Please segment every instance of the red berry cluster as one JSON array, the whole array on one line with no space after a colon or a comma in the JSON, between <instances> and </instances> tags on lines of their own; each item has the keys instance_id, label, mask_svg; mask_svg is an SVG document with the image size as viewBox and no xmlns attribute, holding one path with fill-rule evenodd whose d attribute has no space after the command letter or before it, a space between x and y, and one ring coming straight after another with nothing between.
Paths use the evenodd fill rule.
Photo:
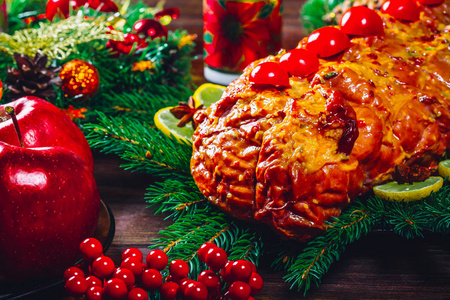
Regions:
<instances>
[{"instance_id":1,"label":"red berry cluster","mask_svg":"<svg viewBox=\"0 0 450 300\"><path fill-rule=\"evenodd\" d=\"M263 280L257 272L254 264L245 260L229 261L226 252L221 248L212 243L205 243L199 248L198 253L200 260L208 265L209 269L201 272L196 281L188 278L189 266L186 261L179 259L173 259L169 265L166 253L160 250L151 250L143 263L143 253L137 248L128 248L122 253L120 266L116 267L112 259L104 255L101 243L96 238L89 238L80 243L80 251L85 263L68 268L64 273L65 290L72 296L85 296L85 300L103 300L116 299L139 300L148 299L148 292L159 291L161 299L168 300L182 299L195 300L229 299L234 300L254 300L253 296L263 288ZM168 266L169 274L164 282L161 272ZM226 288L225 294L221 296L221 288L224 284Z\"/></svg>"}]
</instances>

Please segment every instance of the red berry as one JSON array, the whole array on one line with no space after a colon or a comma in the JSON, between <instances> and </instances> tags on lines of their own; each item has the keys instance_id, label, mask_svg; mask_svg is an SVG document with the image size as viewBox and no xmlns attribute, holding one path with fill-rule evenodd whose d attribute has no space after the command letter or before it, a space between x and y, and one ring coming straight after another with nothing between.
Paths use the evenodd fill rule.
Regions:
<instances>
[{"instance_id":1,"label":"red berry","mask_svg":"<svg viewBox=\"0 0 450 300\"><path fill-rule=\"evenodd\" d=\"M214 271L217 271L223 268L227 262L228 261L228 257L226 253L222 248L218 247L214 248L211 248L207 253L205 258L207 266Z\"/></svg>"},{"instance_id":2,"label":"red berry","mask_svg":"<svg viewBox=\"0 0 450 300\"><path fill-rule=\"evenodd\" d=\"M200 282L194 281L190 283L189 283L186 288L184 292L185 298L187 300L207 300L208 296L208 290L206 286L202 283Z\"/></svg>"},{"instance_id":3,"label":"red berry","mask_svg":"<svg viewBox=\"0 0 450 300\"><path fill-rule=\"evenodd\" d=\"M68 279L65 284L65 290L70 294L74 296L81 296L85 294L87 290L87 283L85 278L78 275L75 275Z\"/></svg>"},{"instance_id":4,"label":"red berry","mask_svg":"<svg viewBox=\"0 0 450 300\"><path fill-rule=\"evenodd\" d=\"M269 85L277 87L289 87L289 76L287 72L283 69L279 63L275 62L267 61L269 62L263 62L257 65L252 71L249 77L250 82L257 85Z\"/></svg>"},{"instance_id":5,"label":"red berry","mask_svg":"<svg viewBox=\"0 0 450 300\"><path fill-rule=\"evenodd\" d=\"M160 294L162 299L165 300L175 300L178 292L179 286L177 283L173 282L166 282L161 286L160 290Z\"/></svg>"},{"instance_id":6,"label":"red berry","mask_svg":"<svg viewBox=\"0 0 450 300\"><path fill-rule=\"evenodd\" d=\"M168 263L168 258L166 253L161 250L157 249L150 251L146 258L146 263L148 267L148 268L152 268L160 271L166 268Z\"/></svg>"},{"instance_id":7,"label":"red berry","mask_svg":"<svg viewBox=\"0 0 450 300\"><path fill-rule=\"evenodd\" d=\"M135 287L130 290L127 297L127 300L149 300L147 292L143 289L138 287Z\"/></svg>"},{"instance_id":8,"label":"red berry","mask_svg":"<svg viewBox=\"0 0 450 300\"><path fill-rule=\"evenodd\" d=\"M135 257L129 257L122 261L122 262L120 266L121 268L125 268L130 270L135 276L137 278L140 276L143 270L143 267L141 261L140 261Z\"/></svg>"},{"instance_id":9,"label":"red berry","mask_svg":"<svg viewBox=\"0 0 450 300\"><path fill-rule=\"evenodd\" d=\"M199 247L198 254L200 260L205 263L206 261L205 259L206 255L209 250L209 249L217 247L217 245L213 243L209 242L203 244Z\"/></svg>"},{"instance_id":10,"label":"red berry","mask_svg":"<svg viewBox=\"0 0 450 300\"><path fill-rule=\"evenodd\" d=\"M347 49L351 46L350 40L346 34L339 29L335 27L330 26L326 26L318 29L312 32L309 36L307 40L307 49L315 53L320 58L325 58L330 57L339 53Z\"/></svg>"},{"instance_id":11,"label":"red berry","mask_svg":"<svg viewBox=\"0 0 450 300\"><path fill-rule=\"evenodd\" d=\"M249 285L249 284L246 283L241 281L237 281L233 283L232 283L230 287L229 288L229 297L233 300L246 300L250 297L251 293L251 289Z\"/></svg>"},{"instance_id":12,"label":"red berry","mask_svg":"<svg viewBox=\"0 0 450 300\"><path fill-rule=\"evenodd\" d=\"M102 279L108 277L112 275L115 269L115 267L114 263L111 258L110 258L106 256L101 256L96 259L92 264L92 273L96 276Z\"/></svg>"},{"instance_id":13,"label":"red berry","mask_svg":"<svg viewBox=\"0 0 450 300\"><path fill-rule=\"evenodd\" d=\"M67 18L69 17L70 5L70 0L50 0L47 2L46 9L46 13L45 15L48 20L52 21L55 16L56 15L61 18Z\"/></svg>"},{"instance_id":14,"label":"red berry","mask_svg":"<svg viewBox=\"0 0 450 300\"><path fill-rule=\"evenodd\" d=\"M126 248L128 249L124 250L121 256L121 259L122 261L129 257L134 257L138 259L138 260L142 262L143 260L143 256L142 252L138 249L136 248L134 248L130 247L132 248Z\"/></svg>"},{"instance_id":15,"label":"red berry","mask_svg":"<svg viewBox=\"0 0 450 300\"><path fill-rule=\"evenodd\" d=\"M253 271L253 267L251 262L244 260L237 260L232 264L231 269L231 274L234 281L242 281L247 282L249 279Z\"/></svg>"},{"instance_id":16,"label":"red berry","mask_svg":"<svg viewBox=\"0 0 450 300\"><path fill-rule=\"evenodd\" d=\"M103 255L103 247L101 243L97 239L93 238L88 238L81 242L79 248L79 249L83 258L86 262L91 262Z\"/></svg>"},{"instance_id":17,"label":"red berry","mask_svg":"<svg viewBox=\"0 0 450 300\"><path fill-rule=\"evenodd\" d=\"M185 279L180 280L179 284L178 295L181 295L179 296L184 297L185 293L185 291L188 285L196 281L193 280L188 278L183 278Z\"/></svg>"},{"instance_id":18,"label":"red berry","mask_svg":"<svg viewBox=\"0 0 450 300\"><path fill-rule=\"evenodd\" d=\"M128 292L126 284L123 280L116 278L112 278L107 281L104 286L104 293L106 297L109 297L113 299L122 299L126 297Z\"/></svg>"},{"instance_id":19,"label":"red berry","mask_svg":"<svg viewBox=\"0 0 450 300\"><path fill-rule=\"evenodd\" d=\"M253 295L259 292L263 287L263 280L261 276L257 273L253 272L255 273L252 273L248 283L251 288L251 294Z\"/></svg>"},{"instance_id":20,"label":"red berry","mask_svg":"<svg viewBox=\"0 0 450 300\"><path fill-rule=\"evenodd\" d=\"M340 27L343 32L349 35L358 36L374 36L383 34L384 30L383 21L378 13L371 9L365 6L354 6L347 10L342 17L340 23Z\"/></svg>"},{"instance_id":21,"label":"red berry","mask_svg":"<svg viewBox=\"0 0 450 300\"><path fill-rule=\"evenodd\" d=\"M178 280L187 277L189 272L189 267L187 263L183 260L179 259L175 259L170 262L169 267L169 272L172 276L174 280Z\"/></svg>"},{"instance_id":22,"label":"red berry","mask_svg":"<svg viewBox=\"0 0 450 300\"><path fill-rule=\"evenodd\" d=\"M65 270L64 274L63 275L64 282L68 282L66 281L73 276L77 275L83 277L84 279L85 275L84 273L80 268L73 266Z\"/></svg>"},{"instance_id":23,"label":"red berry","mask_svg":"<svg viewBox=\"0 0 450 300\"><path fill-rule=\"evenodd\" d=\"M410 22L414 22L420 19L420 9L414 0L389 0L384 2L380 9L382 13L388 14L402 21Z\"/></svg>"},{"instance_id":24,"label":"red berry","mask_svg":"<svg viewBox=\"0 0 450 300\"><path fill-rule=\"evenodd\" d=\"M200 273L198 277L198 281L202 283L210 290L215 291L219 288L220 280L219 276L214 272L210 270L205 270Z\"/></svg>"},{"instance_id":25,"label":"red berry","mask_svg":"<svg viewBox=\"0 0 450 300\"><path fill-rule=\"evenodd\" d=\"M302 77L306 77L313 74L317 72L320 64L316 54L309 50L305 49L292 49L284 54L280 59L280 65L292 76Z\"/></svg>"},{"instance_id":26,"label":"red berry","mask_svg":"<svg viewBox=\"0 0 450 300\"><path fill-rule=\"evenodd\" d=\"M103 288L99 286L93 286L89 288L88 289L86 293L86 300L102 300L103 298Z\"/></svg>"},{"instance_id":27,"label":"red berry","mask_svg":"<svg viewBox=\"0 0 450 300\"><path fill-rule=\"evenodd\" d=\"M154 269L147 269L142 272L141 277L141 284L144 289L150 291L154 291L160 288L162 284L163 280L161 273L158 270Z\"/></svg>"},{"instance_id":28,"label":"red berry","mask_svg":"<svg viewBox=\"0 0 450 300\"><path fill-rule=\"evenodd\" d=\"M119 266L114 272L112 276L113 278L117 278L123 280L125 283L129 291L134 285L136 281L135 278L135 277L131 270L124 268L120 268Z\"/></svg>"},{"instance_id":29,"label":"red berry","mask_svg":"<svg viewBox=\"0 0 450 300\"><path fill-rule=\"evenodd\" d=\"M93 286L98 286L102 287L103 286L103 282L97 277L93 275L91 275L86 277L86 281L88 286L88 289Z\"/></svg>"},{"instance_id":30,"label":"red berry","mask_svg":"<svg viewBox=\"0 0 450 300\"><path fill-rule=\"evenodd\" d=\"M234 282L231 272L231 267L234 262L235 261L228 261L225 265L225 267L221 269L220 273L222 278L225 282L230 283Z\"/></svg>"}]
</instances>

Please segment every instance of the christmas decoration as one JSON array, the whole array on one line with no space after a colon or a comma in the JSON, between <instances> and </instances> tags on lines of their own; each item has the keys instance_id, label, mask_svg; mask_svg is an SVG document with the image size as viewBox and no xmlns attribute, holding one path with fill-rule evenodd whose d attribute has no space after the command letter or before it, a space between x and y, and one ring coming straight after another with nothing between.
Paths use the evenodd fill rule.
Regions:
<instances>
[{"instance_id":1,"label":"christmas decoration","mask_svg":"<svg viewBox=\"0 0 450 300\"><path fill-rule=\"evenodd\" d=\"M79 59L74 60L70 61L63 65L60 71L61 85L62 90L64 93L65 97L71 98L77 100L84 100L95 95L98 90L100 84L100 80L97 69L90 63Z\"/></svg>"},{"instance_id":2,"label":"christmas decoration","mask_svg":"<svg viewBox=\"0 0 450 300\"><path fill-rule=\"evenodd\" d=\"M44 147L25 147L26 135L22 136L19 129L22 124L22 118L16 118L13 106L6 106L5 110L11 117L17 130L16 138L22 142L20 147L0 141L0 164L3 166L0 171L0 192L2 196L0 207L2 214L0 221L0 279L12 282L24 282L44 278L54 278L77 260L79 243L92 234L97 224L99 213L100 198L93 174L83 160L71 150L66 148L51 146L51 141ZM67 128L56 128L68 135L73 134ZM46 124L39 120L36 126L41 125L46 132ZM52 202L50 210L48 202ZM49 140L55 137L49 135Z\"/></svg>"},{"instance_id":3,"label":"christmas decoration","mask_svg":"<svg viewBox=\"0 0 450 300\"><path fill-rule=\"evenodd\" d=\"M59 84L59 79L57 76L57 72L59 71L59 67L51 67L47 66L48 62L47 56L36 53L35 57L31 59L27 56L23 54L14 53L14 58L17 64L17 68L10 67L7 69L8 77L5 82L7 87L10 92L8 95L8 99L14 100L24 96L34 96L46 99L53 100L56 98L56 93L54 87L55 84Z\"/></svg>"},{"instance_id":4,"label":"christmas decoration","mask_svg":"<svg viewBox=\"0 0 450 300\"><path fill-rule=\"evenodd\" d=\"M161 250L151 250L143 263L143 253L135 248L126 248L121 255L122 261L119 267L115 266L113 261L108 256L104 255L101 243L94 238L88 238L80 243L80 251L84 261L77 266L72 266L66 269L63 276L66 290L69 295L79 297L85 295L87 299L100 299L104 297L112 297L112 299L148 299L147 291L153 300L159 291L161 299L178 299L205 300L218 300L226 297L232 300L243 299L249 300L263 288L263 280L257 272L256 266L248 260L240 259L234 261L228 260L228 256L225 250L210 242L202 244L193 255L207 268L196 277L192 272L189 262L181 259L174 259L169 262L167 254Z\"/></svg>"}]
</instances>

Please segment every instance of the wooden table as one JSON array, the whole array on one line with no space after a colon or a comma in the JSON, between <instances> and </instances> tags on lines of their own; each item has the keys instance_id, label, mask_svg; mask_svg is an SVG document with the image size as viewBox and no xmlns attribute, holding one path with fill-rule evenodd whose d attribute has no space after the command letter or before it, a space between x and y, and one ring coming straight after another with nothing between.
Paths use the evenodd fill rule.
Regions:
<instances>
[{"instance_id":1,"label":"wooden table","mask_svg":"<svg viewBox=\"0 0 450 300\"><path fill-rule=\"evenodd\" d=\"M313 288L305 298L300 294L289 289L282 279L283 274L272 270L267 267L268 262L263 261L258 271L262 274L265 285L257 299L450 299L450 239L443 237L429 237L410 241L386 232L370 234L362 240L350 245L338 262L333 265L318 288ZM147 254L150 240L156 237L159 231L171 223L164 220L164 215L153 215L152 210L148 209L144 199L144 195L152 177L126 171L119 167L122 162L116 157L95 152L95 174L102 198L112 209L116 221L115 237L107 253L118 264L121 252L128 247L137 247ZM196 53L201 55L202 12L200 0L166 0L166 7L177 6L181 11L181 17L170 25L171 28L181 27L199 35ZM297 0L285 0L283 44L287 48L292 48L303 35L299 18L299 10L303 1ZM69 299L61 287L33 296L29 299ZM193 63L193 71L199 84L203 81L202 73L202 57ZM146 1L153 6L156 1Z\"/></svg>"}]
</instances>

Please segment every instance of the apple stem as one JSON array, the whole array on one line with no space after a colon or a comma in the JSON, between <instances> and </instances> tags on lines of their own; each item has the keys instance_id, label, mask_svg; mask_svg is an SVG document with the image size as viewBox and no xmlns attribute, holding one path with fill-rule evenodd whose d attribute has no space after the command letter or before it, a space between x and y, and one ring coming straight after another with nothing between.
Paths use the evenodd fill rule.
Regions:
<instances>
[{"instance_id":1,"label":"apple stem","mask_svg":"<svg viewBox=\"0 0 450 300\"><path fill-rule=\"evenodd\" d=\"M6 106L5 108L5 112L11 117L16 133L17 133L20 145L22 148L26 148L25 147L20 130L16 115L13 107L11 106Z\"/></svg>"}]
</instances>

